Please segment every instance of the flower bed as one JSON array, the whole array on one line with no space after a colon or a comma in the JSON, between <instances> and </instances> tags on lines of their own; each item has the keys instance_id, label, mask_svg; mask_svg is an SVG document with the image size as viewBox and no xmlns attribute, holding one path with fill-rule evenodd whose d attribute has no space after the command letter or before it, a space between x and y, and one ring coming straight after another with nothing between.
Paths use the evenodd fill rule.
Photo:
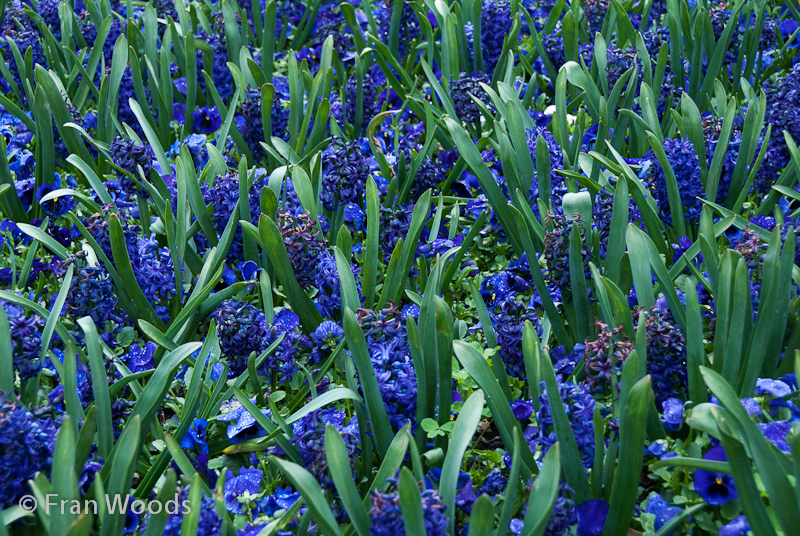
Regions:
<instances>
[{"instance_id":1,"label":"flower bed","mask_svg":"<svg viewBox=\"0 0 800 536\"><path fill-rule=\"evenodd\" d=\"M0 534L345 535L790 535L800 526L798 369L800 365L800 242L794 227L800 215L800 68L796 62L800 12L789 2L465 0L324 3L320 0L110 1L0 0Z\"/></svg>"}]
</instances>

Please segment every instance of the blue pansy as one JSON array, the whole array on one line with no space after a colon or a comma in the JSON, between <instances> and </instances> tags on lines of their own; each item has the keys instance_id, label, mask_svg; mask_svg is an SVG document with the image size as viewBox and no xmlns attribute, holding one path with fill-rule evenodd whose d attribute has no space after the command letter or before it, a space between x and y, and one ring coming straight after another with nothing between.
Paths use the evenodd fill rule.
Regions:
<instances>
[{"instance_id":1,"label":"blue pansy","mask_svg":"<svg viewBox=\"0 0 800 536\"><path fill-rule=\"evenodd\" d=\"M733 478L731 475L699 469L694 472L694 483L695 491L709 504L717 506L725 503L731 500L735 500L738 496ZM703 460L724 461L728 461L722 446L711 448L704 456Z\"/></svg>"},{"instance_id":2,"label":"blue pansy","mask_svg":"<svg viewBox=\"0 0 800 536\"><path fill-rule=\"evenodd\" d=\"M255 468L242 468L237 476L233 476L232 472L226 473L226 479L223 495L227 510L235 514L241 514L249 512L256 506L253 496L259 492L261 481L264 474L262 470Z\"/></svg>"},{"instance_id":3,"label":"blue pansy","mask_svg":"<svg viewBox=\"0 0 800 536\"><path fill-rule=\"evenodd\" d=\"M263 498L259 503L259 508L262 514L272 517L278 512L282 510L286 510L292 506L302 495L298 492L293 492L291 487L281 488L279 485L274 493Z\"/></svg>"},{"instance_id":4,"label":"blue pansy","mask_svg":"<svg viewBox=\"0 0 800 536\"><path fill-rule=\"evenodd\" d=\"M237 406L231 411L217 417L218 421L233 423L228 425L226 433L228 439L235 444L250 439L261 437L267 432L257 423L255 417L250 414L245 408L236 402ZM269 410L260 410L268 418L270 414Z\"/></svg>"},{"instance_id":5,"label":"blue pansy","mask_svg":"<svg viewBox=\"0 0 800 536\"><path fill-rule=\"evenodd\" d=\"M208 454L208 445L206 441L208 422L206 419L199 418L194 420L180 444L182 448L189 450L193 450L196 448L200 454Z\"/></svg>"}]
</instances>

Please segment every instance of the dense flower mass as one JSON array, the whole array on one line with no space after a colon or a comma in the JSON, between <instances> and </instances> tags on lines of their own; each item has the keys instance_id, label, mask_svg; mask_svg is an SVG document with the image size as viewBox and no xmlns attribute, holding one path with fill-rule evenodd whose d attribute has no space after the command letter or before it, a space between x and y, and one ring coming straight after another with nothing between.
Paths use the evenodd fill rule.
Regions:
<instances>
[{"instance_id":1,"label":"dense flower mass","mask_svg":"<svg viewBox=\"0 0 800 536\"><path fill-rule=\"evenodd\" d=\"M405 524L400 506L400 497L397 491L386 493L373 492L371 499L370 518L371 524L370 535L377 536L406 535ZM422 511L425 534L433 536L442 536L446 533L448 521L446 513L446 507L435 490L425 489L421 491Z\"/></svg>"},{"instance_id":2,"label":"dense flower mass","mask_svg":"<svg viewBox=\"0 0 800 536\"><path fill-rule=\"evenodd\" d=\"M338 207L350 203L357 203L363 194L365 183L369 170L365 157L358 141L348 141L341 138L334 140L324 156L324 167L322 181L322 205L329 210L334 210Z\"/></svg>"},{"instance_id":3,"label":"dense flower mass","mask_svg":"<svg viewBox=\"0 0 800 536\"><path fill-rule=\"evenodd\" d=\"M39 471L49 473L52 462L57 430L51 419L33 414L18 401L9 401L9 394L0 392L0 477L4 483L0 496L0 503L4 509L16 504L22 496L28 493L28 480L33 478Z\"/></svg>"},{"instance_id":4,"label":"dense flower mass","mask_svg":"<svg viewBox=\"0 0 800 536\"><path fill-rule=\"evenodd\" d=\"M266 325L265 315L250 304L229 300L221 304L215 313L220 341L220 348L223 354L229 358L229 374L236 377L247 368L247 360L252 353L260 354L266 347L266 341L265 337Z\"/></svg>"},{"instance_id":5,"label":"dense flower mass","mask_svg":"<svg viewBox=\"0 0 800 536\"><path fill-rule=\"evenodd\" d=\"M485 72L475 71L471 75L461 72L457 79L450 80L450 90L454 108L458 118L468 123L472 123L478 121L482 115L477 103L473 99L473 97L484 103L490 111L494 108L486 92L480 85L482 83L487 84L490 80Z\"/></svg>"},{"instance_id":6,"label":"dense flower mass","mask_svg":"<svg viewBox=\"0 0 800 536\"><path fill-rule=\"evenodd\" d=\"M598 536L604 534L723 536L797 533L796 479L800 400L794 360L800 340L796 267L800 267L800 22L789 0L758 2L671 0L525 0L322 2L307 0L0 1L0 500L6 533L219 536L374 534ZM126 512L44 512L51 494L89 508L106 492L119 497Z\"/></svg>"},{"instance_id":7,"label":"dense flower mass","mask_svg":"<svg viewBox=\"0 0 800 536\"><path fill-rule=\"evenodd\" d=\"M689 139L665 139L663 148L666 154L667 161L672 170L679 195L679 199L670 199L671 194L667 182L673 180L668 177L653 154L648 152L652 167L652 177L650 186L657 203L662 218L667 222L671 222L671 202L678 202L682 207L684 219L689 220L695 220L699 218L705 197L698 160L694 147Z\"/></svg>"}]
</instances>

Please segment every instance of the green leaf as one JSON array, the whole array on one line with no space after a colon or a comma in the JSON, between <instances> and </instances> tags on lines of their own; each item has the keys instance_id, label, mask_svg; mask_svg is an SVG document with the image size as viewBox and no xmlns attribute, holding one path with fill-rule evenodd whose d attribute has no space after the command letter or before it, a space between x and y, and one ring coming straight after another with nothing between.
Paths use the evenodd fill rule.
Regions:
<instances>
[{"instance_id":1,"label":"green leaf","mask_svg":"<svg viewBox=\"0 0 800 536\"><path fill-rule=\"evenodd\" d=\"M507 448L513 448L513 429L519 425L510 408L510 401L506 398L485 358L475 347L457 339L454 343L454 350L458 360L477 383L484 392L495 424ZM525 479L536 471L536 465L532 454L529 449L521 449L524 468L522 474Z\"/></svg>"},{"instance_id":2,"label":"green leaf","mask_svg":"<svg viewBox=\"0 0 800 536\"><path fill-rule=\"evenodd\" d=\"M509 209L509 205L505 195L500 189L496 181L483 161L479 151L462 126L447 116L444 121L457 147L459 152L475 175L480 185L496 214L511 243L517 251L522 251L519 232L515 219Z\"/></svg>"},{"instance_id":3,"label":"green leaf","mask_svg":"<svg viewBox=\"0 0 800 536\"><path fill-rule=\"evenodd\" d=\"M468 536L489 536L492 532L494 525L494 507L491 498L483 493L473 505L469 521L469 525Z\"/></svg>"},{"instance_id":4,"label":"green leaf","mask_svg":"<svg viewBox=\"0 0 800 536\"><path fill-rule=\"evenodd\" d=\"M370 524L368 512L362 502L355 485L351 463L345 444L339 432L332 426L327 426L325 430L325 450L329 471L352 525L359 536L368 536Z\"/></svg>"},{"instance_id":5,"label":"green leaf","mask_svg":"<svg viewBox=\"0 0 800 536\"><path fill-rule=\"evenodd\" d=\"M591 323L591 309L585 275L581 235L579 227L580 223L575 222L571 226L569 245L569 270L571 286L572 301L575 311L576 322L575 331L578 340L583 341L592 334ZM589 222L586 228L590 228Z\"/></svg>"},{"instance_id":6,"label":"green leaf","mask_svg":"<svg viewBox=\"0 0 800 536\"><path fill-rule=\"evenodd\" d=\"M642 231L632 224L629 224L626 232L629 255L638 304L648 309L655 305L655 298L652 286L652 276L650 267L649 256L647 245L647 238Z\"/></svg>"},{"instance_id":7,"label":"green leaf","mask_svg":"<svg viewBox=\"0 0 800 536\"><path fill-rule=\"evenodd\" d=\"M114 445L113 426L111 411L111 405L105 365L100 345L100 341L95 324L89 316L78 319L78 324L84 332L91 374L94 397L94 404L97 409L98 421L98 452L107 461Z\"/></svg>"},{"instance_id":8,"label":"green leaf","mask_svg":"<svg viewBox=\"0 0 800 536\"><path fill-rule=\"evenodd\" d=\"M122 281L123 287L118 290L123 293L128 294L138 310L139 315L160 329L165 327L152 305L144 294L136 278L132 268L132 263L129 257L124 234L117 214L111 214L108 219L109 224L111 247L115 263L119 271L119 275ZM134 321L139 319L134 317Z\"/></svg>"},{"instance_id":9,"label":"green leaf","mask_svg":"<svg viewBox=\"0 0 800 536\"><path fill-rule=\"evenodd\" d=\"M18 223L17 226L22 232L40 242L63 260L67 259L69 254L65 248L53 238L47 234L40 228L24 223Z\"/></svg>"},{"instance_id":10,"label":"green leaf","mask_svg":"<svg viewBox=\"0 0 800 536\"><path fill-rule=\"evenodd\" d=\"M104 464L102 473L108 473L108 477L104 485L105 491L109 497L126 497L130 489L133 478L134 472L141 448L141 421L139 416L131 416L117 443L118 446ZM101 533L102 536L114 536L121 534L125 525L126 515L118 510L113 514L109 512L104 516L104 521Z\"/></svg>"},{"instance_id":11,"label":"green leaf","mask_svg":"<svg viewBox=\"0 0 800 536\"><path fill-rule=\"evenodd\" d=\"M553 421L553 426L558 440L561 445L561 464L566 480L575 493L576 502L581 503L592 498L589 483L585 473L581 455L568 417L563 404L554 401L562 401L549 355L543 350L538 340L534 340L534 355L538 365L539 372L544 381Z\"/></svg>"},{"instance_id":12,"label":"green leaf","mask_svg":"<svg viewBox=\"0 0 800 536\"><path fill-rule=\"evenodd\" d=\"M15 374L13 364L13 353L9 351L0 353L0 391L6 393L10 393L14 391ZM9 349L12 348L12 338L7 314L4 308L0 307L0 347Z\"/></svg>"},{"instance_id":13,"label":"green leaf","mask_svg":"<svg viewBox=\"0 0 800 536\"><path fill-rule=\"evenodd\" d=\"M349 250L347 255L338 247L334 245L334 252L337 269L339 275L341 298L342 307L350 308L352 310L356 310L360 307L361 303L358 291L349 260ZM346 227L341 228L346 230Z\"/></svg>"},{"instance_id":14,"label":"green leaf","mask_svg":"<svg viewBox=\"0 0 800 536\"><path fill-rule=\"evenodd\" d=\"M608 536L621 534L625 532L630 523L630 515L638 495L638 486L641 474L644 449L645 425L648 413L653 402L653 395L650 383L650 376L645 376L633 386L627 396L620 421L620 443L619 460L611 491L610 509L603 533Z\"/></svg>"},{"instance_id":15,"label":"green leaf","mask_svg":"<svg viewBox=\"0 0 800 536\"><path fill-rule=\"evenodd\" d=\"M456 487L459 473L465 452L472 440L474 434L481 419L484 401L483 391L477 390L472 393L463 404L461 411L455 422L455 426L450 440L442 469L439 491L443 502L447 507L447 511L455 512ZM454 516L450 515L448 530L450 534L454 534Z\"/></svg>"},{"instance_id":16,"label":"green leaf","mask_svg":"<svg viewBox=\"0 0 800 536\"><path fill-rule=\"evenodd\" d=\"M687 364L689 399L695 404L708 402L707 390L704 385L700 371L700 367L705 365L705 352L703 344L703 327L695 285L690 280L684 287L684 292L686 296L687 328L686 334L687 350Z\"/></svg>"},{"instance_id":17,"label":"green leaf","mask_svg":"<svg viewBox=\"0 0 800 536\"><path fill-rule=\"evenodd\" d=\"M374 435L376 446L380 455L385 454L388 448L391 435L391 428L384 403L378 385L374 369L372 364L364 335L354 313L350 308L346 308L344 314L344 323L345 338L352 355L364 393L365 401L371 427Z\"/></svg>"},{"instance_id":18,"label":"green leaf","mask_svg":"<svg viewBox=\"0 0 800 536\"><path fill-rule=\"evenodd\" d=\"M139 416L146 433L158 409L162 404L171 384L175 377L175 373L180 365L191 355L203 346L198 342L192 342L183 345L167 353L158 364L155 371L140 395L131 413L131 418ZM144 438L139 438L140 443Z\"/></svg>"},{"instance_id":19,"label":"green leaf","mask_svg":"<svg viewBox=\"0 0 800 536\"><path fill-rule=\"evenodd\" d=\"M321 532L327 536L341 536L337 522L323 493L315 477L301 466L295 464L276 457L269 458L271 464L276 464L291 482L293 487L301 493Z\"/></svg>"},{"instance_id":20,"label":"green leaf","mask_svg":"<svg viewBox=\"0 0 800 536\"><path fill-rule=\"evenodd\" d=\"M41 335L41 344L40 359L43 364L48 350L59 319L60 314L51 314L47 319L46 323ZM74 270L74 264L70 264L64 276L60 289L51 311L60 312L63 310L72 281ZM10 348L10 345L5 348ZM13 379L13 372L11 376Z\"/></svg>"},{"instance_id":21,"label":"green leaf","mask_svg":"<svg viewBox=\"0 0 800 536\"><path fill-rule=\"evenodd\" d=\"M278 228L273 220L262 214L259 220L258 230L249 222L241 221L243 230L259 242L263 250L269 257L279 281L283 285L287 298L293 309L299 315L304 333L312 333L322 320L320 313L297 282L283 239Z\"/></svg>"},{"instance_id":22,"label":"green leaf","mask_svg":"<svg viewBox=\"0 0 800 536\"><path fill-rule=\"evenodd\" d=\"M560 445L557 441L550 448L545 456L539 473L531 489L530 495L531 499L525 515L522 533L533 536L541 536L547 527L558 494L561 469L560 454Z\"/></svg>"},{"instance_id":23,"label":"green leaf","mask_svg":"<svg viewBox=\"0 0 800 536\"><path fill-rule=\"evenodd\" d=\"M726 456L739 492L739 501L754 534L769 536L776 535L771 516L766 509L754 476L754 472L744 446L731 434L731 427L738 428L736 421L717 407L713 407L711 411L718 425L718 435L725 450ZM787 504L794 498L790 496L786 498ZM770 495L770 500L778 499ZM762 483L764 475L762 473L761 477Z\"/></svg>"},{"instance_id":24,"label":"green leaf","mask_svg":"<svg viewBox=\"0 0 800 536\"><path fill-rule=\"evenodd\" d=\"M421 496L418 484L410 470L406 467L402 467L400 474L399 483L398 487L399 491L400 504L406 536L425 536L427 533L425 527L425 518L421 500Z\"/></svg>"}]
</instances>

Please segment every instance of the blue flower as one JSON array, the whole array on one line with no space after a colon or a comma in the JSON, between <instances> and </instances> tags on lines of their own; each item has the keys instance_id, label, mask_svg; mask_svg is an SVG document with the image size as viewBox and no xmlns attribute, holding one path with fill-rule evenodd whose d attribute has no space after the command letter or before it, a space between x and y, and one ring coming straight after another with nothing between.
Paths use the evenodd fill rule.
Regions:
<instances>
[{"instance_id":1,"label":"blue flower","mask_svg":"<svg viewBox=\"0 0 800 536\"><path fill-rule=\"evenodd\" d=\"M663 147L670 165L676 178L685 220L690 221L699 219L703 204L701 200L706 198L703 188L698 159L692 142L687 139L665 139ZM668 223L672 224L671 209L667 192L666 176L653 153L649 152L645 157L653 161L651 187L663 220Z\"/></svg>"},{"instance_id":2,"label":"blue flower","mask_svg":"<svg viewBox=\"0 0 800 536\"><path fill-rule=\"evenodd\" d=\"M564 482L560 482L559 492L554 505L544 533L547 536L558 536L565 535L571 526L575 524L577 520L577 515L575 505L572 499L567 497L567 493L571 495L574 491Z\"/></svg>"},{"instance_id":3,"label":"blue flower","mask_svg":"<svg viewBox=\"0 0 800 536\"><path fill-rule=\"evenodd\" d=\"M584 386L570 382L558 382L560 398L569 420L585 467L591 467L594 455L594 440L593 417L595 405L595 400ZM535 417L539 427L529 426L523 431L523 436L532 449L540 447L544 455L557 440L553 424L550 402L543 382L541 381L542 393L539 397L540 407Z\"/></svg>"},{"instance_id":4,"label":"blue flower","mask_svg":"<svg viewBox=\"0 0 800 536\"><path fill-rule=\"evenodd\" d=\"M217 321L217 330L220 340L220 348L224 356L228 359L229 367L229 376L234 377L239 375L246 369L249 356L254 352L258 355L267 347L266 335L266 319L264 314L251 305L233 300L227 300L218 307L214 314Z\"/></svg>"},{"instance_id":5,"label":"blue flower","mask_svg":"<svg viewBox=\"0 0 800 536\"><path fill-rule=\"evenodd\" d=\"M376 99L376 91L374 82L369 74L365 74L362 83L360 94L362 98L362 125L355 125L357 106L357 102L359 94L358 80L355 75L350 77L347 81L345 88L345 96L344 115L345 121L355 127L355 132L360 132L362 128L366 127L377 113L380 108Z\"/></svg>"},{"instance_id":6,"label":"blue flower","mask_svg":"<svg viewBox=\"0 0 800 536\"><path fill-rule=\"evenodd\" d=\"M42 369L43 364L39 359L41 348L41 331L45 324L44 320L36 314L28 316L24 308L1 300L0 304L5 310L8 318L11 335L12 349L12 361L15 369L20 376L21 381L36 377Z\"/></svg>"},{"instance_id":7,"label":"blue flower","mask_svg":"<svg viewBox=\"0 0 800 536\"><path fill-rule=\"evenodd\" d=\"M787 421L775 421L768 423L758 423L759 428L767 439L772 443L780 450L786 453L791 453L791 447L787 440L787 436L792 430L791 424Z\"/></svg>"},{"instance_id":8,"label":"blue flower","mask_svg":"<svg viewBox=\"0 0 800 536\"><path fill-rule=\"evenodd\" d=\"M484 0L481 5L481 43L486 71L492 74L500 58L505 38L510 32L512 25L511 9L509 2L502 0Z\"/></svg>"},{"instance_id":9,"label":"blue flower","mask_svg":"<svg viewBox=\"0 0 800 536\"><path fill-rule=\"evenodd\" d=\"M652 493L647 501L646 513L655 515L655 527L656 531L660 530L666 523L683 510L680 507L672 506L657 493ZM674 531L668 534L667 536L673 536Z\"/></svg>"},{"instance_id":10,"label":"blue flower","mask_svg":"<svg viewBox=\"0 0 800 536\"><path fill-rule=\"evenodd\" d=\"M358 428L357 419L353 418L350 423L344 426L345 414L334 408L317 410L306 415L292 425L293 441L297 447L305 468L311 472L319 482L323 489L329 489L333 487L333 483L328 472L328 467L325 449L325 428L331 425L339 432L343 439L349 456L351 465L355 462L355 456L358 449Z\"/></svg>"},{"instance_id":11,"label":"blue flower","mask_svg":"<svg viewBox=\"0 0 800 536\"><path fill-rule=\"evenodd\" d=\"M719 528L719 536L748 536L751 530L748 521L744 515L739 515L731 521Z\"/></svg>"},{"instance_id":12,"label":"blue flower","mask_svg":"<svg viewBox=\"0 0 800 536\"><path fill-rule=\"evenodd\" d=\"M134 373L155 369L155 364L154 355L158 347L155 343L148 341L143 348L136 344L130 346L127 356L122 357L133 374Z\"/></svg>"},{"instance_id":13,"label":"blue flower","mask_svg":"<svg viewBox=\"0 0 800 536\"><path fill-rule=\"evenodd\" d=\"M249 413L240 403L234 401L232 410L217 417L217 420L223 422L233 422L233 424L229 424L227 428L226 435L229 441L234 444L244 441L264 436L267 432L257 422L254 416ZM268 418L270 414L269 410L260 410Z\"/></svg>"},{"instance_id":14,"label":"blue flower","mask_svg":"<svg viewBox=\"0 0 800 536\"><path fill-rule=\"evenodd\" d=\"M456 113L459 119L467 123L476 123L482 116L477 104L472 99L473 96L484 103L490 111L494 110L492 103L487 93L480 85L480 83L489 84L490 80L486 73L478 71L474 71L471 75L464 72L460 73L459 78L450 80L450 94L454 107Z\"/></svg>"},{"instance_id":15,"label":"blue flower","mask_svg":"<svg viewBox=\"0 0 800 536\"><path fill-rule=\"evenodd\" d=\"M327 320L322 322L310 336L314 344L314 348L312 352L312 357L315 363L319 363L324 355L329 355L344 338L344 330L340 325L332 321Z\"/></svg>"},{"instance_id":16,"label":"blue flower","mask_svg":"<svg viewBox=\"0 0 800 536\"><path fill-rule=\"evenodd\" d=\"M661 407L666 400L671 397L681 398L685 395L688 383L688 374L686 360L686 342L685 338L672 318L671 313L658 310L654 308L645 312L646 320L647 346L647 373L651 375L653 389L657 407Z\"/></svg>"},{"instance_id":17,"label":"blue flower","mask_svg":"<svg viewBox=\"0 0 800 536\"><path fill-rule=\"evenodd\" d=\"M504 492L508 484L508 478L504 476L500 470L495 468L491 472L486 478L481 486L477 491L478 494L485 494L491 497L498 495Z\"/></svg>"},{"instance_id":18,"label":"blue flower","mask_svg":"<svg viewBox=\"0 0 800 536\"><path fill-rule=\"evenodd\" d=\"M298 492L293 492L291 487L283 488L278 486L274 493L263 498L259 503L259 508L260 512L270 517L274 517L278 511L289 509L302 495Z\"/></svg>"},{"instance_id":19,"label":"blue flower","mask_svg":"<svg viewBox=\"0 0 800 536\"><path fill-rule=\"evenodd\" d=\"M672 397L663 402L663 410L661 420L666 428L672 431L677 431L680 427L683 421L683 404L681 400Z\"/></svg>"},{"instance_id":20,"label":"blue flower","mask_svg":"<svg viewBox=\"0 0 800 536\"><path fill-rule=\"evenodd\" d=\"M42 184L35 192L35 199L40 205L44 213L54 218L57 218L65 214L75 206L74 198L70 195L63 195L54 199L42 203L42 198L48 194L60 188L60 177L55 185L46 183Z\"/></svg>"},{"instance_id":21,"label":"blue flower","mask_svg":"<svg viewBox=\"0 0 800 536\"><path fill-rule=\"evenodd\" d=\"M732 476L726 474L709 471L701 469L697 469L694 474L694 483L695 491L709 504L717 506L725 503L731 500L735 500L738 496ZM723 448L719 446L711 449L703 456L703 460L728 461Z\"/></svg>"},{"instance_id":22,"label":"blue flower","mask_svg":"<svg viewBox=\"0 0 800 536\"><path fill-rule=\"evenodd\" d=\"M206 441L208 421L201 418L199 418L194 420L180 444L183 449L192 450L196 448L200 454L208 454L208 445Z\"/></svg>"},{"instance_id":23,"label":"blue flower","mask_svg":"<svg viewBox=\"0 0 800 536\"><path fill-rule=\"evenodd\" d=\"M22 405L17 402L10 402L5 393L0 392L0 482L4 483L0 490L0 508L8 508L17 503L22 496L29 492L28 482L39 470L49 476L57 430L50 419L34 415Z\"/></svg>"},{"instance_id":24,"label":"blue flower","mask_svg":"<svg viewBox=\"0 0 800 536\"><path fill-rule=\"evenodd\" d=\"M262 470L254 468L242 468L238 476L234 477L230 471L226 475L226 479L223 496L225 501L227 510L235 514L241 514L248 513L257 506L253 497L259 492L261 482L264 474Z\"/></svg>"},{"instance_id":25,"label":"blue flower","mask_svg":"<svg viewBox=\"0 0 800 536\"><path fill-rule=\"evenodd\" d=\"M609 503L601 499L591 499L576 507L578 529L577 536L598 536L602 533L608 513L610 507Z\"/></svg>"},{"instance_id":26,"label":"blue flower","mask_svg":"<svg viewBox=\"0 0 800 536\"><path fill-rule=\"evenodd\" d=\"M524 357L522 353L522 335L525 322L530 321L541 335L540 322L534 310L517 301L512 296L498 305L500 312L490 314L496 335L496 339L499 347L499 354L505 365L508 374L518 378L525 378L525 368Z\"/></svg>"},{"instance_id":27,"label":"blue flower","mask_svg":"<svg viewBox=\"0 0 800 536\"><path fill-rule=\"evenodd\" d=\"M474 503L478 498L471 478L463 485L458 485L456 489L459 489L455 499L455 505L464 511L465 513L470 514Z\"/></svg>"},{"instance_id":28,"label":"blue flower","mask_svg":"<svg viewBox=\"0 0 800 536\"><path fill-rule=\"evenodd\" d=\"M119 325L125 321L126 314L117 310L118 300L113 282L105 266L101 263L95 266L78 266L68 293L64 312L76 319L85 316L90 316L100 330L105 328L107 322Z\"/></svg>"},{"instance_id":29,"label":"blue flower","mask_svg":"<svg viewBox=\"0 0 800 536\"><path fill-rule=\"evenodd\" d=\"M363 151L357 141L349 141L336 137L331 144L323 153L323 168L321 197L323 206L329 210L336 210L337 207L346 205L350 203L358 204L365 190L365 185L369 170Z\"/></svg>"},{"instance_id":30,"label":"blue flower","mask_svg":"<svg viewBox=\"0 0 800 536\"><path fill-rule=\"evenodd\" d=\"M378 311L361 309L356 313L360 324L365 334L372 364L378 381L378 386L391 423L394 429L400 429L405 422L415 421L417 397L417 380L407 336L406 327L397 308L392 307Z\"/></svg>"},{"instance_id":31,"label":"blue flower","mask_svg":"<svg viewBox=\"0 0 800 536\"><path fill-rule=\"evenodd\" d=\"M196 532L197 536L217 536L222 533L222 519L218 516L213 499L203 494L198 509L200 513L198 523L198 527ZM180 536L183 523L184 510L181 505L188 500L190 489L188 486L179 490L178 505L177 512L169 514L163 530L163 536ZM139 530L140 535L146 533L147 525L151 519L149 513L147 518L140 523Z\"/></svg>"},{"instance_id":32,"label":"blue flower","mask_svg":"<svg viewBox=\"0 0 800 536\"><path fill-rule=\"evenodd\" d=\"M400 498L398 492L384 493L373 491L371 496L372 504L370 510L371 536L398 536L405 535L403 516L400 506ZM446 507L435 490L425 489L420 492L426 536L445 536L448 524L448 519L445 513Z\"/></svg>"},{"instance_id":33,"label":"blue flower","mask_svg":"<svg viewBox=\"0 0 800 536\"><path fill-rule=\"evenodd\" d=\"M516 418L523 422L527 421L533 413L534 409L533 404L527 401L520 400L516 400L511 403L511 408L513 413Z\"/></svg>"},{"instance_id":34,"label":"blue flower","mask_svg":"<svg viewBox=\"0 0 800 536\"><path fill-rule=\"evenodd\" d=\"M759 378L756 385L755 392L756 395L768 395L781 398L791 394L792 390L787 384L782 381L765 378Z\"/></svg>"},{"instance_id":35,"label":"blue flower","mask_svg":"<svg viewBox=\"0 0 800 536\"><path fill-rule=\"evenodd\" d=\"M193 114L194 130L203 134L213 134L222 126L222 118L215 105L211 107L204 107L196 109Z\"/></svg>"}]
</instances>

